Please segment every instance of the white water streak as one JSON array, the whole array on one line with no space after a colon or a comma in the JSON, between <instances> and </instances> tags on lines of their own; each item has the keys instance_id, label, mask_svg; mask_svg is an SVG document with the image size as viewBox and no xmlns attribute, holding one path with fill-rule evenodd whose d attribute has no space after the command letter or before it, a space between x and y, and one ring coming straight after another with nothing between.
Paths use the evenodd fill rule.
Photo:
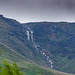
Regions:
<instances>
[{"instance_id":1,"label":"white water streak","mask_svg":"<svg viewBox=\"0 0 75 75\"><path fill-rule=\"evenodd\" d=\"M33 43L33 31L29 31L31 32L31 40Z\"/></svg>"},{"instance_id":2,"label":"white water streak","mask_svg":"<svg viewBox=\"0 0 75 75\"><path fill-rule=\"evenodd\" d=\"M31 41L36 49L39 51L37 45L34 43L33 38L33 32L32 29L31 31L29 27L27 31L26 29L26 33L27 35L28 41ZM46 58L47 60L51 65L50 66L52 70L53 68L53 63L51 59L50 59L48 55L46 55L46 52L45 54L44 49L42 49L41 52Z\"/></svg>"},{"instance_id":3,"label":"white water streak","mask_svg":"<svg viewBox=\"0 0 75 75\"><path fill-rule=\"evenodd\" d=\"M28 29L26 32L28 39L29 42L30 40L30 35Z\"/></svg>"},{"instance_id":4,"label":"white water streak","mask_svg":"<svg viewBox=\"0 0 75 75\"><path fill-rule=\"evenodd\" d=\"M53 62L51 60L47 60L51 63L51 67L53 70Z\"/></svg>"}]
</instances>

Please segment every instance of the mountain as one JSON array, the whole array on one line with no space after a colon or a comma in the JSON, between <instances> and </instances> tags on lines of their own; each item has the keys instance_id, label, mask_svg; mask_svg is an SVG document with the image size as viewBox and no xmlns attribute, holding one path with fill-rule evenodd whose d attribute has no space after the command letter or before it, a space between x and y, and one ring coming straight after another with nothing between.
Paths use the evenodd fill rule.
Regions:
<instances>
[{"instance_id":1,"label":"mountain","mask_svg":"<svg viewBox=\"0 0 75 75\"><path fill-rule=\"evenodd\" d=\"M31 53L33 52L27 47L30 47L34 50L33 46L29 43L28 42L26 46L25 43L26 43L26 41L20 42L20 37L19 36L23 37L20 35L20 32L18 37L18 30L16 30L16 27L18 26L12 26L15 25L11 23L12 22L8 20L10 19L5 18L2 16L0 16L0 53L1 51L0 60L0 64L2 64L3 60L3 59L7 59L11 65L13 62L13 61L17 61L15 62L20 66L23 71L24 71L25 75L36 75L40 74L41 75L46 75L44 74L49 75L57 75L52 72L50 71L52 70L48 70L36 64L34 60L33 62L34 59L37 61L33 55L35 53ZM24 49L26 50L21 52L17 49L22 48L24 48L21 50L25 50ZM17 32L17 34L13 34L13 31ZM18 22L14 20L11 21L15 21L16 24L18 24ZM13 25L8 24L7 21L10 23ZM11 32L12 30L12 34ZM25 42L24 44L23 42L24 42Z\"/></svg>"},{"instance_id":2,"label":"mountain","mask_svg":"<svg viewBox=\"0 0 75 75\"><path fill-rule=\"evenodd\" d=\"M26 33L22 25L18 22L16 20L5 18L1 16L0 23L1 23L0 26L0 33L1 31L0 36L0 41L3 43L17 52L27 58L34 61L35 62L40 63L38 62L42 62L42 64L44 64L43 60L41 56L42 55L39 55L31 43L32 42L28 42Z\"/></svg>"},{"instance_id":3,"label":"mountain","mask_svg":"<svg viewBox=\"0 0 75 75\"><path fill-rule=\"evenodd\" d=\"M27 71L25 72L29 75L31 75L32 72L32 75L34 75L40 73L42 74L40 75L50 75L50 72L53 75L54 75L51 71L50 69L49 70L49 71L46 68L50 68L61 71L71 73L75 73L75 54L74 41L75 33L74 35L75 29L74 31L75 25L75 23L59 22L53 22L55 23L49 22L40 22L28 23L22 24L15 20L3 17L4 16L0 15L0 49L2 52L2 56L1 54L0 60L2 61L3 58L9 59L7 60L11 63L13 62L11 61L16 61L22 68L22 70ZM53 72L57 74L56 72L52 70ZM44 69L43 67L47 67ZM46 74L44 73L45 71L46 73ZM62 75L61 72L60 75ZM67 74L62 74L65 75Z\"/></svg>"},{"instance_id":4,"label":"mountain","mask_svg":"<svg viewBox=\"0 0 75 75\"><path fill-rule=\"evenodd\" d=\"M46 60L48 59L52 61L50 63L52 64L53 68L54 69L65 72L71 73L75 73L75 23L61 22L36 22L34 23L30 23L24 24L23 23L24 27L28 27L33 31L34 37L33 35L34 39L33 41L38 45L39 45L40 48L41 46L43 53L42 51L44 57L46 53L47 58L46 56ZM42 52L40 51L39 51L40 53Z\"/></svg>"}]
</instances>

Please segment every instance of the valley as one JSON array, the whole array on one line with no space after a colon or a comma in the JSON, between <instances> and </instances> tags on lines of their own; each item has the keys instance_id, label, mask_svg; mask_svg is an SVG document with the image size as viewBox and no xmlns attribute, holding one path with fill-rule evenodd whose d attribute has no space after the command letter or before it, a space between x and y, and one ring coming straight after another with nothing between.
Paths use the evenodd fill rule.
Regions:
<instances>
[{"instance_id":1,"label":"valley","mask_svg":"<svg viewBox=\"0 0 75 75\"><path fill-rule=\"evenodd\" d=\"M3 58L6 58L11 64L14 61L16 61L22 69L28 75L38 75L40 73L42 75L70 75L75 74L75 23L61 22L35 22L25 23L21 23L13 19L6 18L1 15L0 16L0 51L2 51L2 54L0 58L1 63ZM65 72L67 73L62 73ZM59 72L60 71L62 72Z\"/></svg>"}]
</instances>

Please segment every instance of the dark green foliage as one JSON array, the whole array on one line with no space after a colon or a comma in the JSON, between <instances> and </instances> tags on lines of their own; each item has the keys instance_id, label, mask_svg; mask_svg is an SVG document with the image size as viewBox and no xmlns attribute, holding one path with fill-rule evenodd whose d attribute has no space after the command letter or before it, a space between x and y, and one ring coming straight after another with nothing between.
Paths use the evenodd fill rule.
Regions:
<instances>
[{"instance_id":1,"label":"dark green foliage","mask_svg":"<svg viewBox=\"0 0 75 75\"><path fill-rule=\"evenodd\" d=\"M9 61L4 60L3 66L0 66L0 75L24 75L23 72L22 73L20 67L18 67L18 66L15 62L11 65L7 62Z\"/></svg>"}]
</instances>

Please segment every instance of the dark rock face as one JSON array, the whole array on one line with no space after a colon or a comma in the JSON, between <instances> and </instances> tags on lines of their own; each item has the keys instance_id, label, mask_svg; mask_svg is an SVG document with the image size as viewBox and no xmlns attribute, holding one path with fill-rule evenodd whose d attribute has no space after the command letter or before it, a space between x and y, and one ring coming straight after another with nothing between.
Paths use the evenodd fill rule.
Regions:
<instances>
[{"instance_id":1,"label":"dark rock face","mask_svg":"<svg viewBox=\"0 0 75 75\"><path fill-rule=\"evenodd\" d=\"M3 17L3 15L0 15L0 17Z\"/></svg>"}]
</instances>

